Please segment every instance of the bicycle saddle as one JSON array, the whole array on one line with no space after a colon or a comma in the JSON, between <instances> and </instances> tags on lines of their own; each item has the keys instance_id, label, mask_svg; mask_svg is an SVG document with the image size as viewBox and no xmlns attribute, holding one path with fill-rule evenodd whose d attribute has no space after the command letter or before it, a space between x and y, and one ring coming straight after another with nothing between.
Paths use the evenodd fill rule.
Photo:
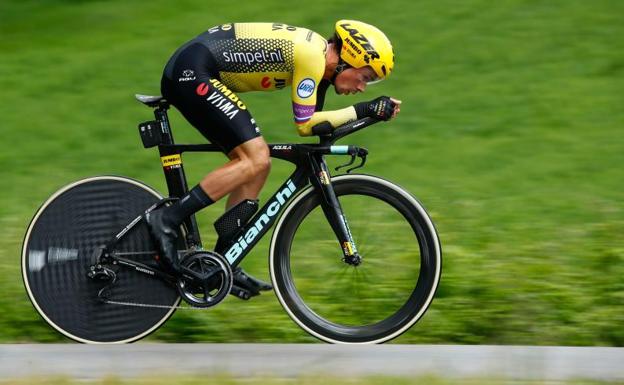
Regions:
<instances>
[{"instance_id":1,"label":"bicycle saddle","mask_svg":"<svg viewBox=\"0 0 624 385\"><path fill-rule=\"evenodd\" d=\"M138 94L135 94L135 98L142 103L150 107L157 107L160 101L167 101L162 97L164 96L154 96Z\"/></svg>"}]
</instances>

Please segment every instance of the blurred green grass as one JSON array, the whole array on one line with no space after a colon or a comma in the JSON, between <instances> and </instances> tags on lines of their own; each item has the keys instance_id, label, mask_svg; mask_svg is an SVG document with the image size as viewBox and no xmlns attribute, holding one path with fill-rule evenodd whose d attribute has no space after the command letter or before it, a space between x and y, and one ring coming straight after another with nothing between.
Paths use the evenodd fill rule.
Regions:
<instances>
[{"instance_id":1,"label":"blurred green grass","mask_svg":"<svg viewBox=\"0 0 624 385\"><path fill-rule=\"evenodd\" d=\"M624 23L624 3L617 0L533 0L407 1L360 2L320 1L289 8L277 0L222 4L194 1L151 1L5 0L0 3L0 116L2 201L0 221L0 341L56 341L62 339L37 316L23 291L19 266L22 237L34 211L54 191L72 180L97 174L121 174L142 180L161 191L166 191L155 150L142 150L135 124L151 118L151 111L133 100L133 93L158 93L161 69L171 53L182 43L212 25L233 21L277 21L308 27L328 37L337 18L353 18L372 22L385 31L395 45L396 65L392 78L356 98L328 95L327 108L337 108L386 93L404 101L399 119L355 134L347 142L367 147L371 154L364 172L377 174L403 185L424 203L438 227L444 251L443 277L437 296L424 318L395 342L404 343L461 343L624 346L624 226L622 182L624 178ZM314 341L292 323L271 293L245 303L231 299L209 312L179 312L150 338L171 341L288 341L309 342ZM292 126L288 92L242 94L269 142L299 141ZM190 185L225 160L220 155L187 155L184 160ZM268 279L266 238L242 264L252 274ZM224 207L220 202L198 215L206 246L215 241L211 225ZM176 113L170 113L177 142L202 142L202 138ZM289 166L276 161L261 201L291 172Z\"/></svg>"}]
</instances>

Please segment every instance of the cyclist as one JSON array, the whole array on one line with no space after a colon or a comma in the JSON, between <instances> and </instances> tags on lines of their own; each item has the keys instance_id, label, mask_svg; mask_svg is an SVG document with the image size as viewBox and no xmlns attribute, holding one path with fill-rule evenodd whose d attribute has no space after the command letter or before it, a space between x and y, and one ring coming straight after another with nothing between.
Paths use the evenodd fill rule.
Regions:
<instances>
[{"instance_id":1,"label":"cyclist","mask_svg":"<svg viewBox=\"0 0 624 385\"><path fill-rule=\"evenodd\" d=\"M161 258L166 267L175 272L180 271L176 247L177 228L189 216L229 194L226 209L246 199L256 199L267 178L270 168L269 149L247 107L237 94L237 92L278 90L292 84L292 108L298 133L303 136L318 134L320 128L336 127L353 120L368 116L388 120L399 114L401 101L384 96L335 111L322 111L326 91L332 83L337 94L353 94L364 91L367 85L387 78L393 70L394 56L390 41L380 30L369 24L352 20L338 20L334 34L328 41L311 30L279 23L231 23L213 27L186 43L175 52L165 67L161 83L162 95L183 114L185 118L211 142L219 146L229 159L227 163L206 175L188 194L170 206L154 211L146 216L150 231L162 253ZM239 270L235 275L235 285L245 287L251 295L258 295L259 291L271 289L270 285L254 278Z\"/></svg>"}]
</instances>

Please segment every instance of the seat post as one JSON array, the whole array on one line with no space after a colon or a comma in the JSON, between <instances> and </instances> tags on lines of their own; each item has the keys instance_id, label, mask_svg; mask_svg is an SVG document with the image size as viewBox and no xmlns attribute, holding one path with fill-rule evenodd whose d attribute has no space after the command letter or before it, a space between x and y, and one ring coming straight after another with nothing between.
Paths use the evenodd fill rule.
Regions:
<instances>
[{"instance_id":1,"label":"seat post","mask_svg":"<svg viewBox=\"0 0 624 385\"><path fill-rule=\"evenodd\" d=\"M163 144L174 144L174 140L169 121L167 111L169 108L169 104L165 101L160 101L157 108L154 111L154 115L157 121L161 122L163 137Z\"/></svg>"}]
</instances>

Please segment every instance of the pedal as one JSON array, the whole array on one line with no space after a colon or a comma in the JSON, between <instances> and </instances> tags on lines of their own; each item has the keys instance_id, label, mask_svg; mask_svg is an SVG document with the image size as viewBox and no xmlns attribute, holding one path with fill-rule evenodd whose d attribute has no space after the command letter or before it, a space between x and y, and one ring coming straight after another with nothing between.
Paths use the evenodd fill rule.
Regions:
<instances>
[{"instance_id":1,"label":"pedal","mask_svg":"<svg viewBox=\"0 0 624 385\"><path fill-rule=\"evenodd\" d=\"M240 299L245 300L249 300L252 296L259 295L257 294L253 294L249 291L233 284L230 294L235 296Z\"/></svg>"},{"instance_id":2,"label":"pedal","mask_svg":"<svg viewBox=\"0 0 624 385\"><path fill-rule=\"evenodd\" d=\"M233 276L234 284L237 286L245 289L256 295L260 293L260 291L268 291L273 289L272 285L268 283L254 277L245 273L239 266L234 272L234 278Z\"/></svg>"},{"instance_id":3,"label":"pedal","mask_svg":"<svg viewBox=\"0 0 624 385\"><path fill-rule=\"evenodd\" d=\"M239 267L234 272L233 280L234 284L230 293L231 294L241 299L246 300L259 295L261 291L273 290L272 285L247 274Z\"/></svg>"}]
</instances>

